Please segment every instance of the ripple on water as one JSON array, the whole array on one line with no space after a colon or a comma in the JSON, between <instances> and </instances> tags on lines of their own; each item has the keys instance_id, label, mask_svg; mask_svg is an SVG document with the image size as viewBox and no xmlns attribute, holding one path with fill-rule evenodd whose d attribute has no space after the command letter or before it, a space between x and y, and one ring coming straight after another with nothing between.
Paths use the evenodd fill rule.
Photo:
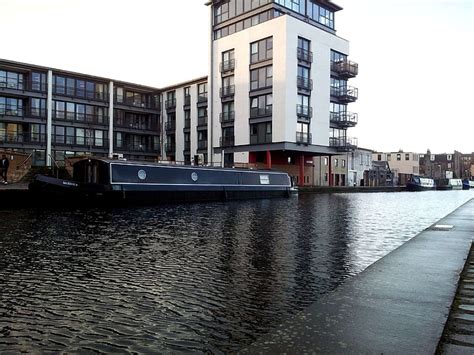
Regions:
<instances>
[{"instance_id":1,"label":"ripple on water","mask_svg":"<svg viewBox=\"0 0 474 355\"><path fill-rule=\"evenodd\" d=\"M289 199L161 206L154 208L76 211L0 211L0 315L0 352L51 351L123 353L138 352L235 352L279 323L281 319L312 303L321 295L337 287L343 280L356 274L474 196L474 192L454 191L448 194L433 192L417 194L403 193L315 195Z\"/></svg>"}]
</instances>

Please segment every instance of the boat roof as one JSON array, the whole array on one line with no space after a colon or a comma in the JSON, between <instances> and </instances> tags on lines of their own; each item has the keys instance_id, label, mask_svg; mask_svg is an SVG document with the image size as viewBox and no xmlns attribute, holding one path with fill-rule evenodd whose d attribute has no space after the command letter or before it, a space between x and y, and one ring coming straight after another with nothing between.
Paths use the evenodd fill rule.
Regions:
<instances>
[{"instance_id":1,"label":"boat roof","mask_svg":"<svg viewBox=\"0 0 474 355\"><path fill-rule=\"evenodd\" d=\"M279 173L287 174L288 173L277 170L265 169L256 169L234 168L227 168L212 166L200 165L196 166L192 165L176 164L172 164L156 162L142 161L137 161L117 159L103 158L95 158L91 157L89 158L85 158L77 161L73 165L86 161L99 161L103 162L107 164L122 165L145 166L150 166L173 167L179 168L198 169L204 169L223 170L240 171L244 172Z\"/></svg>"}]
</instances>

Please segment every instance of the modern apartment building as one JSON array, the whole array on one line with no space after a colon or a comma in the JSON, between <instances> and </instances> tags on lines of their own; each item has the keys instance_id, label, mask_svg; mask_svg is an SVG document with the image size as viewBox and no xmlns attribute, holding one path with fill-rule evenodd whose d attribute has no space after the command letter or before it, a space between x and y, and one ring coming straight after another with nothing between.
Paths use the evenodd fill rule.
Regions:
<instances>
[{"instance_id":1,"label":"modern apartment building","mask_svg":"<svg viewBox=\"0 0 474 355\"><path fill-rule=\"evenodd\" d=\"M349 112L348 105L358 99L358 89L349 86L349 79L358 75L358 65L348 60L349 42L336 35L335 14L342 9L330 0L216 0L207 2L211 14L209 75L167 88L155 88L39 66L0 60L0 142L4 148L32 154L35 164L51 164L66 157L86 153L102 156L120 154L129 159L156 160L231 166L257 166L286 170L296 177L300 184L312 184L310 176L314 157L329 156L352 151L358 143L347 135L347 130L357 124L357 114ZM328 159L328 184L333 185L332 159Z\"/></svg>"}]
</instances>

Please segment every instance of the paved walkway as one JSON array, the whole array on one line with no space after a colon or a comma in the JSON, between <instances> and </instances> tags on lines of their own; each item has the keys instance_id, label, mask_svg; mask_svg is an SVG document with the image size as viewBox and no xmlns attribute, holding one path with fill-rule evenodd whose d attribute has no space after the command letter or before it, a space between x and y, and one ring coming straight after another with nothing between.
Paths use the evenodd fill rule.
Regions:
<instances>
[{"instance_id":1,"label":"paved walkway","mask_svg":"<svg viewBox=\"0 0 474 355\"><path fill-rule=\"evenodd\" d=\"M474 199L473 199L433 226L424 231L341 286L333 292L326 295L313 305L282 324L274 331L264 336L241 352L270 354L281 353L307 353L340 354L356 353L371 354L391 353L402 354L434 354L443 333L457 289L458 282L471 247L474 234Z\"/></svg>"},{"instance_id":2,"label":"paved walkway","mask_svg":"<svg viewBox=\"0 0 474 355\"><path fill-rule=\"evenodd\" d=\"M28 183L15 183L4 185L4 184L0 182L0 190L27 190L28 188Z\"/></svg>"}]
</instances>

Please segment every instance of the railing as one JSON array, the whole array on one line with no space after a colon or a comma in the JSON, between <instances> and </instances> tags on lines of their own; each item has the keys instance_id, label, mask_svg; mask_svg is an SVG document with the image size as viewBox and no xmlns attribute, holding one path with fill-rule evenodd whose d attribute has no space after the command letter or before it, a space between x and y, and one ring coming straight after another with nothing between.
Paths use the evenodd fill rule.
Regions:
<instances>
[{"instance_id":1,"label":"railing","mask_svg":"<svg viewBox=\"0 0 474 355\"><path fill-rule=\"evenodd\" d=\"M313 88L313 83L312 79L306 77L300 76L298 76L297 79L297 85L298 89L301 89L311 91Z\"/></svg>"},{"instance_id":2,"label":"railing","mask_svg":"<svg viewBox=\"0 0 474 355\"><path fill-rule=\"evenodd\" d=\"M347 103L356 101L358 98L358 89L350 86L345 86L347 87L331 87L331 96L332 96L338 99L343 102Z\"/></svg>"},{"instance_id":3,"label":"railing","mask_svg":"<svg viewBox=\"0 0 474 355\"><path fill-rule=\"evenodd\" d=\"M220 90L220 94L221 98L229 97L235 95L235 85L229 85L231 86L226 86L221 88Z\"/></svg>"},{"instance_id":4,"label":"railing","mask_svg":"<svg viewBox=\"0 0 474 355\"><path fill-rule=\"evenodd\" d=\"M154 147L153 146L144 144L126 143L121 146L122 147L115 146L114 149L121 151L141 152L142 153L156 153L158 154L160 150L158 145Z\"/></svg>"},{"instance_id":5,"label":"railing","mask_svg":"<svg viewBox=\"0 0 474 355\"><path fill-rule=\"evenodd\" d=\"M203 150L207 149L208 145L207 139L206 141L198 141L198 150Z\"/></svg>"},{"instance_id":6,"label":"railing","mask_svg":"<svg viewBox=\"0 0 474 355\"><path fill-rule=\"evenodd\" d=\"M298 48L297 51L297 59L304 62L308 63L312 63L313 61L313 54L311 51L303 49L304 48Z\"/></svg>"},{"instance_id":7,"label":"railing","mask_svg":"<svg viewBox=\"0 0 474 355\"><path fill-rule=\"evenodd\" d=\"M303 144L308 145L312 143L312 136L310 133L300 132L296 132L296 143L299 144Z\"/></svg>"},{"instance_id":8,"label":"railing","mask_svg":"<svg viewBox=\"0 0 474 355\"><path fill-rule=\"evenodd\" d=\"M165 130L168 131L175 131L176 129L176 122L174 121L167 121L165 124Z\"/></svg>"},{"instance_id":9,"label":"railing","mask_svg":"<svg viewBox=\"0 0 474 355\"><path fill-rule=\"evenodd\" d=\"M198 99L197 102L198 104L207 103L208 101L208 94L206 93L202 93L198 95Z\"/></svg>"},{"instance_id":10,"label":"railing","mask_svg":"<svg viewBox=\"0 0 474 355\"><path fill-rule=\"evenodd\" d=\"M340 61L334 62L331 63L331 70L342 76L346 78L352 78L358 75L358 64L354 62L353 62L346 59Z\"/></svg>"},{"instance_id":11,"label":"railing","mask_svg":"<svg viewBox=\"0 0 474 355\"><path fill-rule=\"evenodd\" d=\"M79 122L83 122L102 125L108 124L109 120L108 116L102 116L94 114L90 114L64 111L53 110L52 115L53 119L56 120L74 121Z\"/></svg>"},{"instance_id":12,"label":"railing","mask_svg":"<svg viewBox=\"0 0 474 355\"><path fill-rule=\"evenodd\" d=\"M267 107L263 108L251 108L250 111L250 118L255 118L271 116L272 114L272 107Z\"/></svg>"},{"instance_id":13,"label":"railing","mask_svg":"<svg viewBox=\"0 0 474 355\"><path fill-rule=\"evenodd\" d=\"M250 144L257 144L272 143L272 134L270 133L268 133L263 136L264 137L259 137L259 135L250 135ZM262 138L264 139L259 139Z\"/></svg>"},{"instance_id":14,"label":"railing","mask_svg":"<svg viewBox=\"0 0 474 355\"><path fill-rule=\"evenodd\" d=\"M166 143L165 146L165 152L168 153L174 153L176 149L176 144L174 143Z\"/></svg>"},{"instance_id":15,"label":"railing","mask_svg":"<svg viewBox=\"0 0 474 355\"><path fill-rule=\"evenodd\" d=\"M27 143L35 144L42 143L46 143L46 134L34 133L20 133L22 134L14 133L10 133L2 132L0 135L0 143L24 144Z\"/></svg>"},{"instance_id":16,"label":"railing","mask_svg":"<svg viewBox=\"0 0 474 355\"><path fill-rule=\"evenodd\" d=\"M224 112L220 113L220 122L222 123L233 122L235 119L235 111L227 111L229 112Z\"/></svg>"},{"instance_id":17,"label":"railing","mask_svg":"<svg viewBox=\"0 0 474 355\"><path fill-rule=\"evenodd\" d=\"M176 108L176 99L169 99L171 100L166 100L165 102L165 106L166 110L172 109Z\"/></svg>"},{"instance_id":18,"label":"railing","mask_svg":"<svg viewBox=\"0 0 474 355\"><path fill-rule=\"evenodd\" d=\"M227 72L232 71L235 69L235 59L233 59L225 61L220 64L220 71L223 73Z\"/></svg>"},{"instance_id":19,"label":"railing","mask_svg":"<svg viewBox=\"0 0 474 355\"><path fill-rule=\"evenodd\" d=\"M189 119L185 119L184 122L184 128L187 129L191 127L191 120Z\"/></svg>"},{"instance_id":20,"label":"railing","mask_svg":"<svg viewBox=\"0 0 474 355\"><path fill-rule=\"evenodd\" d=\"M347 137L347 138L344 137L340 138L330 137L330 146L342 151L348 151L352 150L356 148L358 143L356 138Z\"/></svg>"},{"instance_id":21,"label":"railing","mask_svg":"<svg viewBox=\"0 0 474 355\"><path fill-rule=\"evenodd\" d=\"M54 164L54 166L52 168L53 175L55 170L56 170L56 178L59 178L59 173L60 167L58 163L54 157L50 154L48 154L48 156Z\"/></svg>"},{"instance_id":22,"label":"railing","mask_svg":"<svg viewBox=\"0 0 474 355\"><path fill-rule=\"evenodd\" d=\"M357 113L345 112L331 112L330 115L330 119L331 123L336 123L341 126L348 127L353 127L357 125L358 121L358 115Z\"/></svg>"},{"instance_id":23,"label":"railing","mask_svg":"<svg viewBox=\"0 0 474 355\"><path fill-rule=\"evenodd\" d=\"M16 166L16 170L20 170L20 168L24 168L28 161L32 160L33 154L34 153L30 153L21 163Z\"/></svg>"},{"instance_id":24,"label":"railing","mask_svg":"<svg viewBox=\"0 0 474 355\"><path fill-rule=\"evenodd\" d=\"M105 149L108 145L108 138L99 138L83 136L67 135L59 135L55 134L57 135L52 135L52 144L56 145L77 146L95 148L100 148Z\"/></svg>"},{"instance_id":25,"label":"railing","mask_svg":"<svg viewBox=\"0 0 474 355\"><path fill-rule=\"evenodd\" d=\"M235 137L233 136L225 136L220 138L220 147L231 147L235 145Z\"/></svg>"},{"instance_id":26,"label":"railing","mask_svg":"<svg viewBox=\"0 0 474 355\"><path fill-rule=\"evenodd\" d=\"M184 106L189 106L191 103L191 95L185 95L184 102Z\"/></svg>"},{"instance_id":27,"label":"railing","mask_svg":"<svg viewBox=\"0 0 474 355\"><path fill-rule=\"evenodd\" d=\"M142 130L153 131L159 131L159 124L157 120L147 120L144 122L138 122L132 119L128 119L127 118L123 119L118 119L114 122L114 126L117 127L132 129Z\"/></svg>"},{"instance_id":28,"label":"railing","mask_svg":"<svg viewBox=\"0 0 474 355\"><path fill-rule=\"evenodd\" d=\"M312 117L313 110L312 107L298 104L296 109L297 113L297 116L300 118L311 119Z\"/></svg>"},{"instance_id":29,"label":"railing","mask_svg":"<svg viewBox=\"0 0 474 355\"><path fill-rule=\"evenodd\" d=\"M1 104L3 105L0 105L0 116L4 116L23 117L24 115L24 110L21 106L21 108L17 107L13 107L8 105Z\"/></svg>"},{"instance_id":30,"label":"railing","mask_svg":"<svg viewBox=\"0 0 474 355\"><path fill-rule=\"evenodd\" d=\"M198 120L198 127L203 126L207 126L208 122L208 118L207 116L205 117L199 117Z\"/></svg>"},{"instance_id":31,"label":"railing","mask_svg":"<svg viewBox=\"0 0 474 355\"><path fill-rule=\"evenodd\" d=\"M53 85L53 94L56 95L64 96L81 98L91 100L103 101L107 101L109 97L108 92L100 92L77 88L78 87L71 87L59 85Z\"/></svg>"},{"instance_id":32,"label":"railing","mask_svg":"<svg viewBox=\"0 0 474 355\"><path fill-rule=\"evenodd\" d=\"M0 81L0 89L8 89L20 91L32 91L41 92L45 93L47 90L47 85L48 84L35 81L23 80L18 81L18 80L10 80L5 81L4 80Z\"/></svg>"}]
</instances>

